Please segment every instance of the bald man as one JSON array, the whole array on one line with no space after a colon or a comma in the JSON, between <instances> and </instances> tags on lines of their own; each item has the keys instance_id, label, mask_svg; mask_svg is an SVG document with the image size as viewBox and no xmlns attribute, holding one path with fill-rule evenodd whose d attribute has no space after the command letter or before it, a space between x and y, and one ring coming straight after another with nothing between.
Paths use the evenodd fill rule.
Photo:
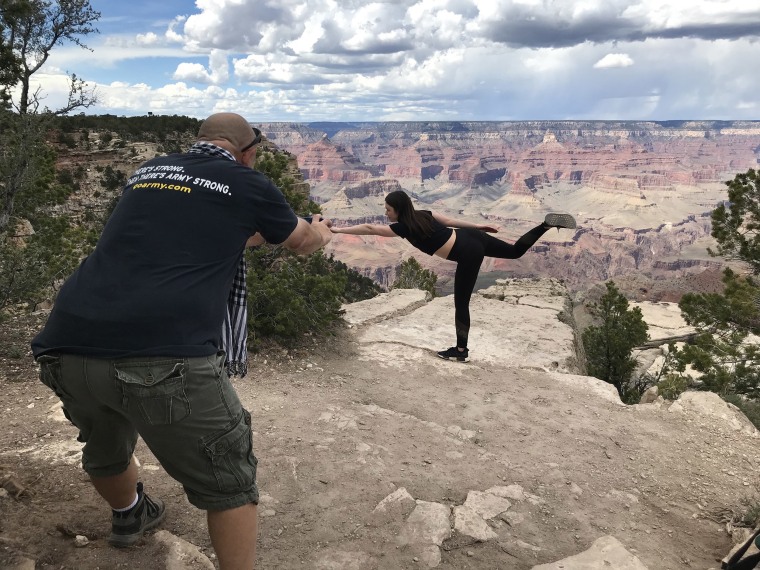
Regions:
<instances>
[{"instance_id":1,"label":"bald man","mask_svg":"<svg viewBox=\"0 0 760 570\"><path fill-rule=\"evenodd\" d=\"M302 254L312 253L331 241L329 222L316 215L310 224L296 216L277 187L264 175L251 168L261 136L242 116L232 113L213 114L200 125L197 141L187 153L158 157L143 163L129 179L95 249L61 288L46 325L31 344L40 368L41 380L61 398L67 418L80 430L79 441L84 442L82 464L97 491L112 508L112 531L108 543L122 548L136 543L145 531L158 525L165 515L164 503L145 494L133 456L138 433L169 475L181 483L191 504L207 512L209 532L221 569L253 569L256 545L257 461L252 449L251 416L242 406L225 372L224 352L220 350L220 333L227 309L228 295L245 246L266 241Z\"/></svg>"}]
</instances>

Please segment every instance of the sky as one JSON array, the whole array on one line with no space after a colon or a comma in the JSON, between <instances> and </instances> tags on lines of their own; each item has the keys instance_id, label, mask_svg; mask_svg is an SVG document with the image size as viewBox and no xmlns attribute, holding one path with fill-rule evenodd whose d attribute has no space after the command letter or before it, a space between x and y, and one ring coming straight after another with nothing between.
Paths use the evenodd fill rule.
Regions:
<instances>
[{"instance_id":1,"label":"sky","mask_svg":"<svg viewBox=\"0 0 760 570\"><path fill-rule=\"evenodd\" d=\"M90 0L101 16L95 25L100 33L82 38L89 51L69 43L55 48L45 66L35 75L46 97L44 104L53 109L65 99L67 74L74 73L95 89L99 102L86 113L123 115L176 114L202 118L219 111L236 111L252 122L376 121L573 120L760 120L760 0L158 0Z\"/></svg>"}]
</instances>

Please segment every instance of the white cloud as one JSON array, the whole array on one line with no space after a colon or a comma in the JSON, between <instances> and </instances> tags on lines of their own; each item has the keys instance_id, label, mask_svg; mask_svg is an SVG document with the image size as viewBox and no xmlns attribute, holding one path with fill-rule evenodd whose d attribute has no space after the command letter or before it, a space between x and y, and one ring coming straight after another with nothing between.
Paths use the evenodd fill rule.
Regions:
<instances>
[{"instance_id":1,"label":"white cloud","mask_svg":"<svg viewBox=\"0 0 760 570\"><path fill-rule=\"evenodd\" d=\"M412 118L511 119L596 118L666 119L671 118L755 118L760 79L745 63L760 58L760 10L743 0L478 0L280 0L198 0L188 14L165 16L161 25L143 25L140 34L128 29L89 44L94 52L67 46L56 49L44 70L52 77L69 70L102 83L108 95L97 110L108 111L107 100L127 112L138 112L140 105L158 113L160 107L200 116L217 108L248 107L264 120ZM615 69L615 82L600 69ZM147 0L133 0L136 10ZM50 78L51 92L60 86ZM133 93L118 95L118 88Z\"/></svg>"},{"instance_id":2,"label":"white cloud","mask_svg":"<svg viewBox=\"0 0 760 570\"><path fill-rule=\"evenodd\" d=\"M226 83L229 79L229 67L226 54L220 50L212 50L209 56L209 71L200 64L192 63L183 63L179 64L173 75L173 79L180 81L190 81L207 84L218 85Z\"/></svg>"},{"instance_id":3,"label":"white cloud","mask_svg":"<svg viewBox=\"0 0 760 570\"><path fill-rule=\"evenodd\" d=\"M159 41L159 36L152 32L145 34L138 34L135 39L137 45L146 46L156 45Z\"/></svg>"},{"instance_id":4,"label":"white cloud","mask_svg":"<svg viewBox=\"0 0 760 570\"><path fill-rule=\"evenodd\" d=\"M182 81L189 81L201 83L212 83L210 75L203 65L194 63L181 63L178 66L171 79Z\"/></svg>"},{"instance_id":5,"label":"white cloud","mask_svg":"<svg viewBox=\"0 0 760 570\"><path fill-rule=\"evenodd\" d=\"M176 31L176 27L177 28L183 25L186 19L185 15L174 18L167 28L165 35L166 39L171 42L176 43L184 43L184 37L181 33Z\"/></svg>"},{"instance_id":6,"label":"white cloud","mask_svg":"<svg viewBox=\"0 0 760 570\"><path fill-rule=\"evenodd\" d=\"M460 45L466 37L465 32L466 19L463 14L441 9L431 0L424 0L407 9L406 20L414 31L415 38L418 42L422 40L431 46L442 47Z\"/></svg>"},{"instance_id":7,"label":"white cloud","mask_svg":"<svg viewBox=\"0 0 760 570\"><path fill-rule=\"evenodd\" d=\"M649 30L668 29L675 29L696 26L711 26L727 24L742 24L748 21L756 23L760 22L760 12L755 4L742 0L703 0L697 1L667 0L643 0L626 7L623 11L623 15L646 23L644 28Z\"/></svg>"},{"instance_id":8,"label":"white cloud","mask_svg":"<svg viewBox=\"0 0 760 570\"><path fill-rule=\"evenodd\" d=\"M297 54L303 54L311 52L317 41L323 36L324 32L322 25L324 18L324 14L312 14L305 22L302 34L297 38L282 42L285 50L290 49Z\"/></svg>"},{"instance_id":9,"label":"white cloud","mask_svg":"<svg viewBox=\"0 0 760 570\"><path fill-rule=\"evenodd\" d=\"M623 68L632 66L634 63L633 59L628 54L620 53L612 53L606 55L592 66L599 69L610 68Z\"/></svg>"}]
</instances>

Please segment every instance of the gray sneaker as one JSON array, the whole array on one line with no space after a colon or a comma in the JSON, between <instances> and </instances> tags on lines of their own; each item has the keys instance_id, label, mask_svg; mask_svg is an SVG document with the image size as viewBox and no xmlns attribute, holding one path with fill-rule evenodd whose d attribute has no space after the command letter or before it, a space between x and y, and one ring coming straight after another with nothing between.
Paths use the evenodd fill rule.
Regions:
<instances>
[{"instance_id":1,"label":"gray sneaker","mask_svg":"<svg viewBox=\"0 0 760 570\"><path fill-rule=\"evenodd\" d=\"M108 539L108 543L116 547L127 547L133 545L141 538L145 531L154 528L163 520L165 513L165 504L159 499L153 500L144 493L142 481L137 483L138 502L133 508L126 512L120 512L112 511L112 532Z\"/></svg>"},{"instance_id":2,"label":"gray sneaker","mask_svg":"<svg viewBox=\"0 0 760 570\"><path fill-rule=\"evenodd\" d=\"M550 213L545 216L544 225L550 227L573 229L577 227L575 219L571 215L567 214Z\"/></svg>"}]
</instances>

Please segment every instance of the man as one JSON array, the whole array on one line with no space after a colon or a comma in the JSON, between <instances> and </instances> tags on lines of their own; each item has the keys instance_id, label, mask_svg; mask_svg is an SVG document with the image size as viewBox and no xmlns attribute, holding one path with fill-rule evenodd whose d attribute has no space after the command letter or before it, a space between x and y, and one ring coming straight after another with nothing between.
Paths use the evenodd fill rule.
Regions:
<instances>
[{"instance_id":1,"label":"man","mask_svg":"<svg viewBox=\"0 0 760 570\"><path fill-rule=\"evenodd\" d=\"M182 484L191 503L207 512L209 534L222 569L248 569L254 566L257 523L256 459L252 449L250 414L243 408L225 370L220 338L232 283L246 244L274 243L300 254L312 253L331 241L330 222L316 215L310 223L298 218L269 178L251 168L261 137L242 116L223 112L206 118L199 130L197 143L186 153L155 158L143 164L128 181L94 251L62 287L47 323L31 344L41 368L41 380L61 398L66 415L80 431L79 440L84 443L82 464L97 491L112 507L112 546L130 546L164 518L165 504L144 494L133 455L138 433L168 473Z\"/></svg>"}]
</instances>

